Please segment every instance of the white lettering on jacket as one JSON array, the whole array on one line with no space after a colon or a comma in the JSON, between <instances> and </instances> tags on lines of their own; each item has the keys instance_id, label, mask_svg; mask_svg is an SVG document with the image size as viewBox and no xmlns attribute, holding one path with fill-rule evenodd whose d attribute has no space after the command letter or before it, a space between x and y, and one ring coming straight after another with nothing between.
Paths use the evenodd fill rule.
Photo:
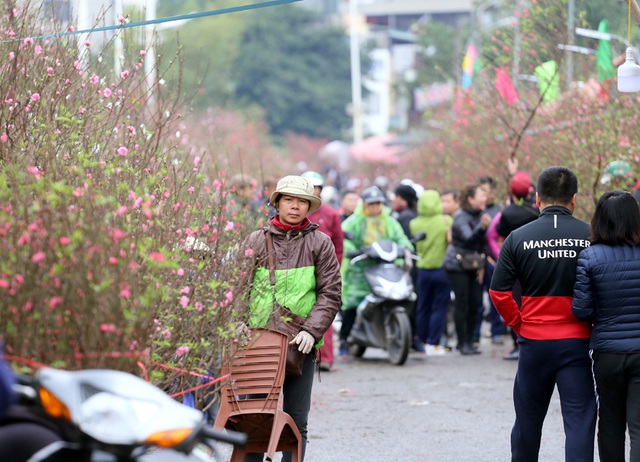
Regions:
<instances>
[{"instance_id":1,"label":"white lettering on jacket","mask_svg":"<svg viewBox=\"0 0 640 462\"><path fill-rule=\"evenodd\" d=\"M523 250L540 249L545 249L549 248L554 249L558 247L568 247L572 248L577 247L581 247L585 248L590 246L590 242L585 239L557 238L552 239L542 240L531 240L523 242Z\"/></svg>"}]
</instances>

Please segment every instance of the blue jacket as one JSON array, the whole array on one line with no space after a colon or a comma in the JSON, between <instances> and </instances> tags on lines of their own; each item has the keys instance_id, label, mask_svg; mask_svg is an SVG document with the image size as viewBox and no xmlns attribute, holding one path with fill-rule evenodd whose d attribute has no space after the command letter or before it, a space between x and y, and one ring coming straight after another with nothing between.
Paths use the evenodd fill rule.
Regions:
<instances>
[{"instance_id":1,"label":"blue jacket","mask_svg":"<svg viewBox=\"0 0 640 462\"><path fill-rule=\"evenodd\" d=\"M612 246L601 244L595 244L579 253L572 310L576 317L594 324L590 346L593 350L615 353L640 352L640 247L624 246Z\"/></svg>"}]
</instances>

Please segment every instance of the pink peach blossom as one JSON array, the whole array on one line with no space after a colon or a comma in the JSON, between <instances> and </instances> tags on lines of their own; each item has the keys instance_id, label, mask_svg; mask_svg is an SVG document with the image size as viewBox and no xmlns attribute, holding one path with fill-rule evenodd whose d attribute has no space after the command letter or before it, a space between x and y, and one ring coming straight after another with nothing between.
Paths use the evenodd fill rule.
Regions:
<instances>
[{"instance_id":1,"label":"pink peach blossom","mask_svg":"<svg viewBox=\"0 0 640 462\"><path fill-rule=\"evenodd\" d=\"M162 253L158 252L151 252L149 256L152 259L158 262L162 262L165 260L165 256Z\"/></svg>"},{"instance_id":2,"label":"pink peach blossom","mask_svg":"<svg viewBox=\"0 0 640 462\"><path fill-rule=\"evenodd\" d=\"M35 263L39 263L45 260L46 259L46 255L43 251L39 251L32 256L31 261Z\"/></svg>"},{"instance_id":3,"label":"pink peach blossom","mask_svg":"<svg viewBox=\"0 0 640 462\"><path fill-rule=\"evenodd\" d=\"M177 356L181 356L187 354L190 350L188 346L184 345L182 345L176 349L176 354Z\"/></svg>"},{"instance_id":4,"label":"pink peach blossom","mask_svg":"<svg viewBox=\"0 0 640 462\"><path fill-rule=\"evenodd\" d=\"M108 324L104 323L100 325L100 330L103 332L108 333L112 333L116 332L117 329L115 325L111 323Z\"/></svg>"}]
</instances>

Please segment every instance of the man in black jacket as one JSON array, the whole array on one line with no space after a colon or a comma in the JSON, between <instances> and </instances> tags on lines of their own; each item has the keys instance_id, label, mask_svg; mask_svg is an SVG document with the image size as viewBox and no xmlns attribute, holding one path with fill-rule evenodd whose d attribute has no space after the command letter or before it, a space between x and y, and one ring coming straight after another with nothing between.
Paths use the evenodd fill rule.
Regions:
<instances>
[{"instance_id":1,"label":"man in black jacket","mask_svg":"<svg viewBox=\"0 0 640 462\"><path fill-rule=\"evenodd\" d=\"M591 327L573 316L571 306L578 253L589 244L589 225L573 217L578 186L577 176L568 168L555 166L543 170L538 179L536 204L541 211L540 218L511 232L503 244L491 284L490 295L498 311L506 322L517 334L520 348L519 361L514 386L514 403L516 419L511 435L512 461L537 461L543 424L554 388L558 387L566 436L565 461L586 462L593 461L596 414L596 403L588 349ZM516 279L522 284L522 306L520 311L511 293Z\"/></svg>"}]
</instances>

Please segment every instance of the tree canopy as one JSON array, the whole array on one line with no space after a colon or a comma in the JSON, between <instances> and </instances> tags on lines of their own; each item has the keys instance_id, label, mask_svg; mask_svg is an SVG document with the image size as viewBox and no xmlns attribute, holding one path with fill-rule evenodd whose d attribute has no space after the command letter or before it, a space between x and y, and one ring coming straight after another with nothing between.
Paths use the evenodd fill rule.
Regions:
<instances>
[{"instance_id":1,"label":"tree canopy","mask_svg":"<svg viewBox=\"0 0 640 462\"><path fill-rule=\"evenodd\" d=\"M350 66L348 42L344 33L340 29L320 25L317 15L295 6L280 6L256 12L245 29L233 70L235 81L235 95L241 107L256 104L264 107L266 121L272 132L277 135L292 132L317 137L338 137L349 121L345 108L350 99Z\"/></svg>"}]
</instances>

